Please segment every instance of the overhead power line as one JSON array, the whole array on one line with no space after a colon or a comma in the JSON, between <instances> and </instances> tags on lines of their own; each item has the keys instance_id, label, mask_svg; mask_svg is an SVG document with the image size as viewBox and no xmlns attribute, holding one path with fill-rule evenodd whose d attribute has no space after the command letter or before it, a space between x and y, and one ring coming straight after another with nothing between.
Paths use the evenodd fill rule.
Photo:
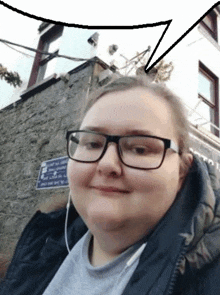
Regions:
<instances>
[{"instance_id":1,"label":"overhead power line","mask_svg":"<svg viewBox=\"0 0 220 295\"><path fill-rule=\"evenodd\" d=\"M33 52L53 57L58 57L67 59L78 62L88 61L90 59L86 58L78 58L65 55L61 55L57 52L50 53L50 52L38 50L33 48L29 47L19 44L6 40L2 39L0 39L0 43L1 42L7 46L15 50L17 49L11 47L10 45L16 46ZM149 45L148 48L142 52L138 54L129 60L130 59L126 59L126 65L122 67L117 69L117 70L121 71L120 70L127 68L133 64L133 66L137 66L135 65L140 62L140 60L144 57L147 52L150 52L151 47ZM21 53L25 55L27 54L19 51ZM134 60L137 59L139 60Z\"/></svg>"},{"instance_id":2,"label":"overhead power line","mask_svg":"<svg viewBox=\"0 0 220 295\"><path fill-rule=\"evenodd\" d=\"M50 53L46 51L42 51L29 47L15 43L2 39L0 39L0 43L1 42L5 44L9 44L11 45L20 47L30 51L46 55L56 57L65 58L71 60L80 62L81 61L88 61L89 59L82 58L78 58L72 57L65 55L61 55L57 53Z\"/></svg>"},{"instance_id":3,"label":"overhead power line","mask_svg":"<svg viewBox=\"0 0 220 295\"><path fill-rule=\"evenodd\" d=\"M4 45L15 51L24 55L28 57L28 58L31 57L29 58L34 58L34 56L28 54L13 47L8 44L4 43Z\"/></svg>"}]
</instances>

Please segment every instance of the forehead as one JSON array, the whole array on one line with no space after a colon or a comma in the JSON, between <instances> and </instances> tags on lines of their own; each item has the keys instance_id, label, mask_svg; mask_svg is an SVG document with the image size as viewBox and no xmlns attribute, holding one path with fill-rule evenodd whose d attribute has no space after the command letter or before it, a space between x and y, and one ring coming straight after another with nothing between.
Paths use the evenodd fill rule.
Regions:
<instances>
[{"instance_id":1,"label":"forehead","mask_svg":"<svg viewBox=\"0 0 220 295\"><path fill-rule=\"evenodd\" d=\"M115 134L120 134L129 133L133 130L142 130L157 136L172 138L175 136L174 122L173 120L171 108L165 100L152 92L144 88L139 87L132 89L105 94L89 109L82 122L81 129L93 128L100 131Z\"/></svg>"}]
</instances>

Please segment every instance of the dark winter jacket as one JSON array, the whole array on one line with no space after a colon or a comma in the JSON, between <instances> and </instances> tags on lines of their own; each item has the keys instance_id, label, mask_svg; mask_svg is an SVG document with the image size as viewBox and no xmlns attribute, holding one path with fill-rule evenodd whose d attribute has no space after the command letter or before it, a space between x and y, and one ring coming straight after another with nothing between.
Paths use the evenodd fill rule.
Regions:
<instances>
[{"instance_id":1,"label":"dark winter jacket","mask_svg":"<svg viewBox=\"0 0 220 295\"><path fill-rule=\"evenodd\" d=\"M176 200L170 209L151 234L147 238L147 246L140 257L140 261L136 269L122 295L166 295L170 294L177 295L220 295L220 194L219 187L212 168L195 158L194 163ZM46 214L37 212L26 227L17 245L12 261L0 290L0 295L42 295L68 253L65 245L64 228L66 209ZM69 213L68 231L68 238L71 249L86 232L87 228L72 206Z\"/></svg>"}]
</instances>

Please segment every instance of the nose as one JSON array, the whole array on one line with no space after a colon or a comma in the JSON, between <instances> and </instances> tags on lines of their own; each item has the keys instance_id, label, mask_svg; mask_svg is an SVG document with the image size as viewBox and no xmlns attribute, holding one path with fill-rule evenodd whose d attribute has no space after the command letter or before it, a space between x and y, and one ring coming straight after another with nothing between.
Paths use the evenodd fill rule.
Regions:
<instances>
[{"instance_id":1,"label":"nose","mask_svg":"<svg viewBox=\"0 0 220 295\"><path fill-rule=\"evenodd\" d=\"M115 143L109 143L106 151L102 158L99 160L97 168L99 173L104 175L107 176L112 176L117 177L121 175L122 173L122 164L119 157L117 149L117 144Z\"/></svg>"}]
</instances>

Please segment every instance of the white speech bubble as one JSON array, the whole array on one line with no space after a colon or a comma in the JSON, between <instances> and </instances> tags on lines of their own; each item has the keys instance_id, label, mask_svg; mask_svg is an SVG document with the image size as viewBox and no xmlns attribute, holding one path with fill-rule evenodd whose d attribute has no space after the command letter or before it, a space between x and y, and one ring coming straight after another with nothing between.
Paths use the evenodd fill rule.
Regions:
<instances>
[{"instance_id":1,"label":"white speech bubble","mask_svg":"<svg viewBox=\"0 0 220 295\"><path fill-rule=\"evenodd\" d=\"M53 1L49 0L27 1L8 0L6 1L0 1L1 4L15 11L27 16L32 17L38 20L56 23L66 26L72 26L91 29L100 29L107 28L115 29L119 28L130 29L139 27L157 25L162 22L167 24L167 29L161 37L156 47L152 53L146 65L146 70L149 70L185 37L201 20L210 10L220 4L220 2L209 0L202 1L198 0L190 1L192 0L178 1L171 0L163 1L134 1L126 2L112 0L107 2L101 1Z\"/></svg>"}]
</instances>

